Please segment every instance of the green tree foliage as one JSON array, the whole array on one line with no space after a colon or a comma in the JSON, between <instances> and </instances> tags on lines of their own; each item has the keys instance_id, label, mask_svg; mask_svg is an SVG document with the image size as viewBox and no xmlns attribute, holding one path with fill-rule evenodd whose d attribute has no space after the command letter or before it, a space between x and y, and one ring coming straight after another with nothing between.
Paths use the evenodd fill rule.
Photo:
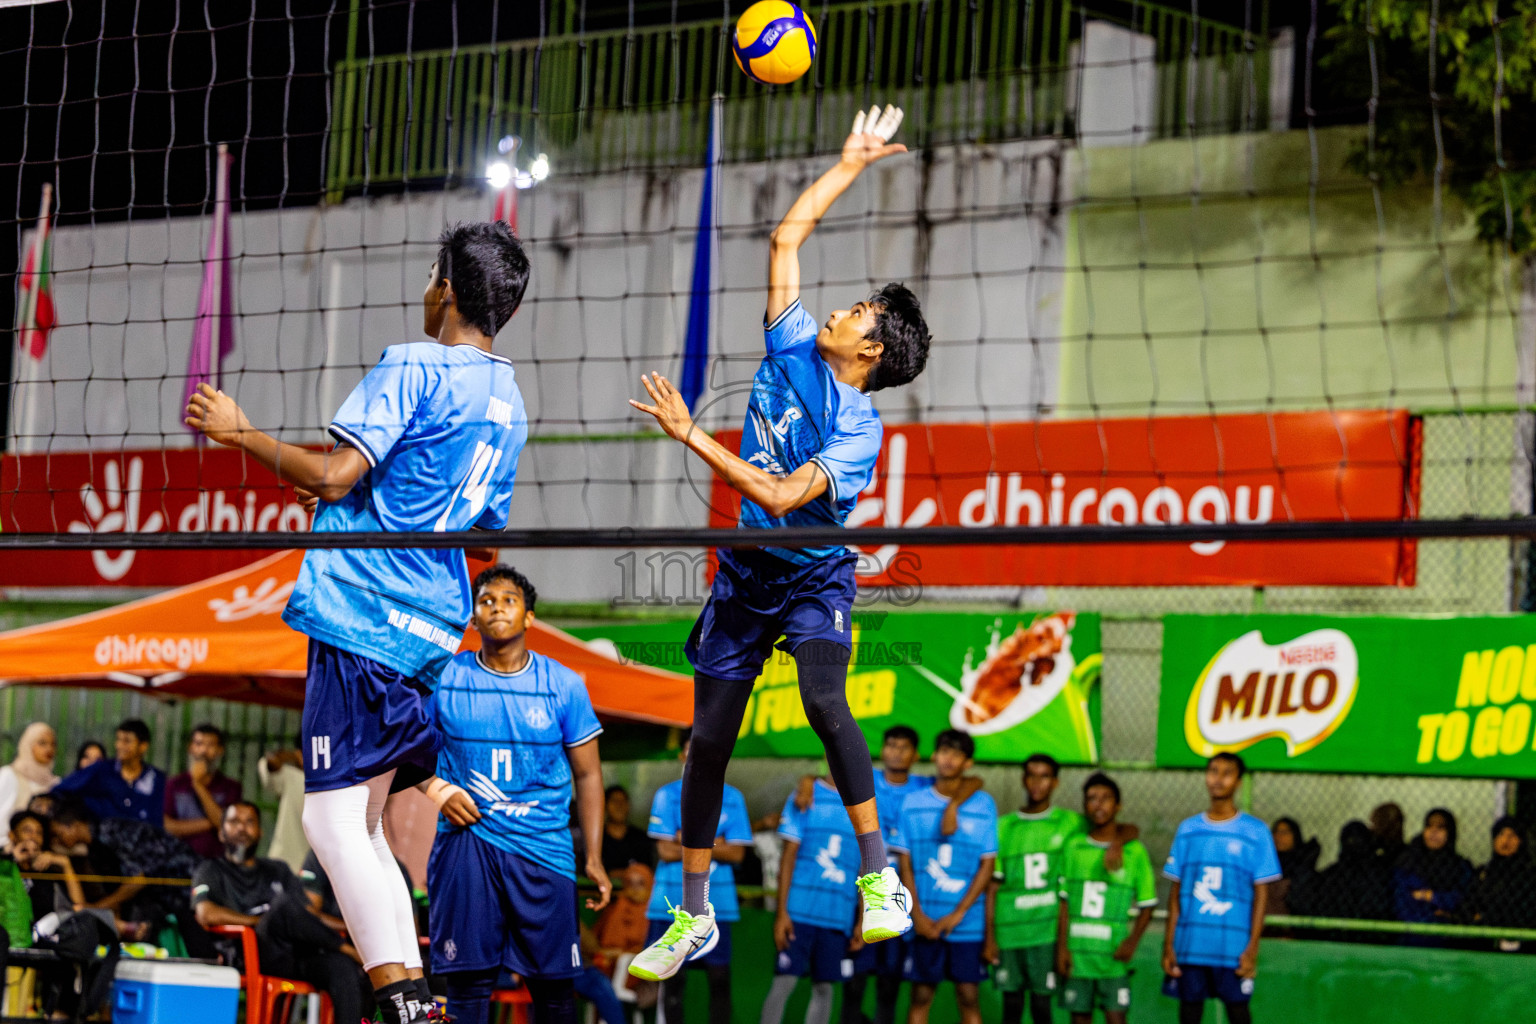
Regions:
<instances>
[{"instance_id":1,"label":"green tree foliage","mask_svg":"<svg viewBox=\"0 0 1536 1024\"><path fill-rule=\"evenodd\" d=\"M1352 154L1352 167L1388 188L1413 178L1434 178L1463 202L1474 217L1479 236L1526 260L1536 262L1536 0L1330 0L1339 19L1326 33L1326 53L1321 62L1331 99L1365 103L1367 118L1374 116L1374 130Z\"/></svg>"}]
</instances>

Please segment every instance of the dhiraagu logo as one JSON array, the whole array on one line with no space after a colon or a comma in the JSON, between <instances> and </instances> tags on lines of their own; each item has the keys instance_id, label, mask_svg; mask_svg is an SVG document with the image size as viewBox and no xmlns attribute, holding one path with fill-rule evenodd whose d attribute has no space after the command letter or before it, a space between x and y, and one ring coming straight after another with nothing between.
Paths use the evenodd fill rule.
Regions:
<instances>
[{"instance_id":1,"label":"dhiraagu logo","mask_svg":"<svg viewBox=\"0 0 1536 1024\"><path fill-rule=\"evenodd\" d=\"M1185 711L1184 732L1190 749L1203 758L1224 751L1240 751L1268 738L1283 738L1291 758L1316 748L1334 733L1348 715L1358 690L1358 655L1353 641L1342 631L1330 628L1316 630L1275 646L1267 643L1256 629L1226 644L1205 667L1192 691Z\"/></svg>"}]
</instances>

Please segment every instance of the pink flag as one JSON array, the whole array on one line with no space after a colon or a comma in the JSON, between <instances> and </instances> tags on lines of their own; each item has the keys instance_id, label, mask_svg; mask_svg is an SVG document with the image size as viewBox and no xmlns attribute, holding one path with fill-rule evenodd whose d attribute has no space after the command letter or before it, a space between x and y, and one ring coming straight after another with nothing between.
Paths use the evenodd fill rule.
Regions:
<instances>
[{"instance_id":1,"label":"pink flag","mask_svg":"<svg viewBox=\"0 0 1536 1024\"><path fill-rule=\"evenodd\" d=\"M218 147L216 163L215 204L186 377L184 404L202 383L209 383L218 389L222 382L222 360L232 352L234 345L229 228L229 171L232 161L224 144ZM200 440L203 435L193 428L189 428Z\"/></svg>"}]
</instances>

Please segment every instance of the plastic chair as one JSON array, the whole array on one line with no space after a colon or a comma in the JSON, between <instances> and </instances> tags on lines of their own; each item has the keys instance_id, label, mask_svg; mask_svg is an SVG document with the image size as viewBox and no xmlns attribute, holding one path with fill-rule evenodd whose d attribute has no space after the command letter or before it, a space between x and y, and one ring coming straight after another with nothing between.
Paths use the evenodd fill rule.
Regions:
<instances>
[{"instance_id":1,"label":"plastic chair","mask_svg":"<svg viewBox=\"0 0 1536 1024\"><path fill-rule=\"evenodd\" d=\"M334 1013L329 996L319 992L311 985L302 981L261 974L257 938L254 928L238 925L215 925L207 929L210 933L241 938L244 967L244 984L246 995L246 1011L245 1024L285 1024L291 1014L293 997L302 995L320 999L319 1024L334 1024ZM312 1012L310 1016L312 1021L316 1015Z\"/></svg>"},{"instance_id":2,"label":"plastic chair","mask_svg":"<svg viewBox=\"0 0 1536 1024\"><path fill-rule=\"evenodd\" d=\"M507 1024L528 1024L529 1016L528 1008L531 1004L531 996L524 985L511 989L497 989L492 992L491 1002L498 1013L498 1020L502 1020Z\"/></svg>"}]
</instances>

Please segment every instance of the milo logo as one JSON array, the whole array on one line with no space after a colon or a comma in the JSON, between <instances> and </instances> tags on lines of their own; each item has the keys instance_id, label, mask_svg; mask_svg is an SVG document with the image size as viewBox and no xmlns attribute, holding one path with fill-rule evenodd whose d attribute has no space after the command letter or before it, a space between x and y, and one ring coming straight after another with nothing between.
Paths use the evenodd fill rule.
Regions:
<instances>
[{"instance_id":1,"label":"milo logo","mask_svg":"<svg viewBox=\"0 0 1536 1024\"><path fill-rule=\"evenodd\" d=\"M1226 644L1203 670L1189 698L1184 719L1185 734L1190 749L1203 758L1222 751L1240 751L1270 737L1285 739L1288 756L1300 755L1318 746L1340 726L1351 708L1358 688L1358 656L1353 641L1342 630L1318 629L1276 646L1266 643L1256 629Z\"/></svg>"}]
</instances>

